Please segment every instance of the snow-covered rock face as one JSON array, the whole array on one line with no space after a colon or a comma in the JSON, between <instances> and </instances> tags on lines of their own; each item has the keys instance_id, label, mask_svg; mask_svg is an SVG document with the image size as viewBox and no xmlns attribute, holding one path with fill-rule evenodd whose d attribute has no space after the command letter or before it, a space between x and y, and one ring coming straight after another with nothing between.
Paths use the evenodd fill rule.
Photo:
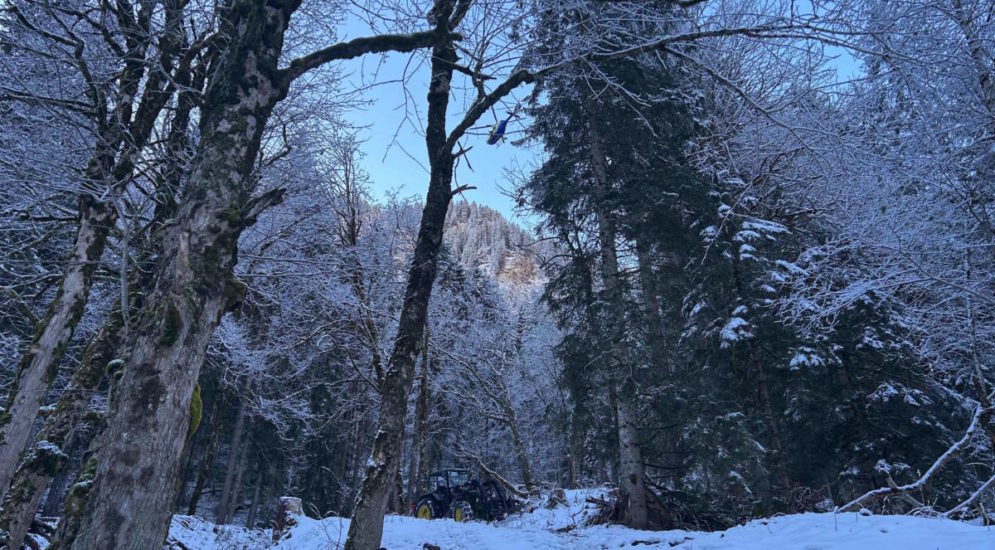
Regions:
<instances>
[{"instance_id":1,"label":"snow-covered rock face","mask_svg":"<svg viewBox=\"0 0 995 550\"><path fill-rule=\"evenodd\" d=\"M385 519L382 546L390 550L422 550L426 543L448 550L466 549L479 550L571 550L632 547L645 545L649 548L756 550L979 550L995 548L995 531L984 527L946 520L900 516L863 516L857 513L835 514L800 514L755 521L722 532L668 531L640 531L618 526L585 526L594 509L584 501L601 490L566 491L567 505L549 509L543 507L491 524L481 522L457 523L450 520L423 520L411 517L389 516ZM170 538L194 550L233 548L250 550L274 548L282 550L336 550L342 547L349 524L348 518L329 517L321 521L305 518L274 546L270 546L268 532L227 526L217 527L196 518L175 516L171 527Z\"/></svg>"}]
</instances>

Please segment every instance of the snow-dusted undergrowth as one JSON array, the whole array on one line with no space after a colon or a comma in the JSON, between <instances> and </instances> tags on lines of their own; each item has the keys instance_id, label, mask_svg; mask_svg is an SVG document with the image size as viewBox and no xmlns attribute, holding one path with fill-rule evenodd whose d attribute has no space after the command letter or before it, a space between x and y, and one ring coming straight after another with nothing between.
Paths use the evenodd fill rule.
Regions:
<instances>
[{"instance_id":1,"label":"snow-dusted undergrowth","mask_svg":"<svg viewBox=\"0 0 995 550\"><path fill-rule=\"evenodd\" d=\"M421 520L411 517L387 516L384 527L383 546L389 550L423 550L426 543L448 550L464 549L475 550L570 550L639 547L690 550L720 549L761 550L995 550L995 529L946 520L900 516L862 516L856 513L834 514L801 514L754 521L722 532L664 531L640 531L617 526L584 526L585 520L592 511L584 500L592 491L567 491L568 504L551 509L541 508L492 524L480 522L458 524L450 520ZM274 546L270 546L270 532L233 527L216 527L197 518L175 516L170 533L171 537L191 550L258 550L272 548L283 550L335 550L341 547L350 523L348 519L333 517L320 521L304 518Z\"/></svg>"}]
</instances>

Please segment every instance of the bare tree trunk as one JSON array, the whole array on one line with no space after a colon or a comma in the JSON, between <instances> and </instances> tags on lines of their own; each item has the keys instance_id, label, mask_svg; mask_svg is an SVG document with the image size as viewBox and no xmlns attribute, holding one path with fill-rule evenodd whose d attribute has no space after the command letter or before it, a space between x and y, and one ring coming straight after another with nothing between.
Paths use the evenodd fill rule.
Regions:
<instances>
[{"instance_id":1,"label":"bare tree trunk","mask_svg":"<svg viewBox=\"0 0 995 550\"><path fill-rule=\"evenodd\" d=\"M224 312L239 304L245 287L232 277L238 236L264 209L282 199L282 190L251 199L254 182L250 176L264 127L273 107L286 93L285 76L276 69L284 33L295 6L236 1L228 6L220 24L228 45L212 71L201 111L199 145L174 223L162 229L163 251L155 271L156 284L138 318L129 347L130 354L96 459L94 481L76 533L62 528L76 522L63 518L54 546L81 549L112 548L154 548L161 545L168 527L175 490L179 458L187 435L190 402L210 337Z\"/></svg>"},{"instance_id":2,"label":"bare tree trunk","mask_svg":"<svg viewBox=\"0 0 995 550\"><path fill-rule=\"evenodd\" d=\"M628 497L627 518L627 525L637 529L645 529L648 524L648 516L643 465L636 426L636 416L629 399L615 392L618 422L618 431L620 450L620 466L621 488ZM622 387L622 394L627 393L627 389ZM616 392L614 386L611 391Z\"/></svg>"},{"instance_id":3,"label":"bare tree trunk","mask_svg":"<svg viewBox=\"0 0 995 550\"><path fill-rule=\"evenodd\" d=\"M408 503L414 503L418 496L427 491L422 487L425 467L425 432L427 428L428 398L428 355L429 331L426 326L423 341L421 367L418 396L416 402L411 451L409 462L408 481Z\"/></svg>"},{"instance_id":4,"label":"bare tree trunk","mask_svg":"<svg viewBox=\"0 0 995 550\"><path fill-rule=\"evenodd\" d=\"M447 143L446 117L451 81L457 57L452 40L440 38L432 50L432 68L428 96L428 117L426 136L430 169L430 181L406 288L397 332L381 392L382 397L377 430L365 477L356 501L345 546L346 550L375 550L380 548L384 516L401 452L399 434L403 433L408 397L412 387L416 360L420 351L430 297L437 270L446 214L452 195L451 185L454 159L451 148ZM451 1L436 2L434 10L439 34L444 37L448 34L453 5Z\"/></svg>"},{"instance_id":5,"label":"bare tree trunk","mask_svg":"<svg viewBox=\"0 0 995 550\"><path fill-rule=\"evenodd\" d=\"M360 482L360 474L362 470L362 449L360 445L360 434L366 433L366 422L365 415L360 417L353 430L349 469L350 476L349 481L349 497L354 497L358 493L357 488Z\"/></svg>"},{"instance_id":6,"label":"bare tree trunk","mask_svg":"<svg viewBox=\"0 0 995 550\"><path fill-rule=\"evenodd\" d=\"M225 479L216 512L215 524L225 524L229 515L229 508L231 504L232 496L232 492L235 480L236 471L242 456L242 436L244 428L245 413L243 401L239 407L236 418L236 422L233 430L231 442L229 446L229 454Z\"/></svg>"},{"instance_id":7,"label":"bare tree trunk","mask_svg":"<svg viewBox=\"0 0 995 550\"><path fill-rule=\"evenodd\" d=\"M58 370L59 365L76 327L84 312L96 267L104 248L111 224L114 218L113 209L87 195L79 197L79 219L75 242L56 295L45 317L40 323L34 340L21 360L17 376L11 389L4 412L0 417L0 494L5 494L17 469L20 457L29 439L38 410Z\"/></svg>"},{"instance_id":8,"label":"bare tree trunk","mask_svg":"<svg viewBox=\"0 0 995 550\"><path fill-rule=\"evenodd\" d=\"M248 513L246 524L246 528L254 528L258 511L261 489L264 479L264 470L260 467L257 473L255 486Z\"/></svg>"},{"instance_id":9,"label":"bare tree trunk","mask_svg":"<svg viewBox=\"0 0 995 550\"><path fill-rule=\"evenodd\" d=\"M579 470L578 464L580 456L579 446L571 444L567 458L567 471L566 488L571 489L576 489L578 486L577 482Z\"/></svg>"},{"instance_id":10,"label":"bare tree trunk","mask_svg":"<svg viewBox=\"0 0 995 550\"><path fill-rule=\"evenodd\" d=\"M249 458L245 448L241 453L229 501L227 507L224 524L231 524L237 511L239 506L242 502L241 497L241 492L243 485L243 479L244 473L247 468Z\"/></svg>"},{"instance_id":11,"label":"bare tree trunk","mask_svg":"<svg viewBox=\"0 0 995 550\"><path fill-rule=\"evenodd\" d=\"M673 363L667 360L664 326L660 311L660 302L654 278L650 246L640 235L636 237L636 246L639 276L641 292L640 296L643 303L646 320L646 335L654 364L673 370Z\"/></svg>"},{"instance_id":12,"label":"bare tree trunk","mask_svg":"<svg viewBox=\"0 0 995 550\"><path fill-rule=\"evenodd\" d=\"M211 434L208 445L199 467L197 477L187 510L187 515L195 515L203 489L210 476L211 470L214 463L217 449L220 437L220 430L222 423L222 415L219 407L217 407L212 417ZM219 403L223 398L219 395L215 403Z\"/></svg>"},{"instance_id":13,"label":"bare tree trunk","mask_svg":"<svg viewBox=\"0 0 995 550\"><path fill-rule=\"evenodd\" d=\"M621 339L627 328L615 241L616 232L611 213L609 195L611 187L607 171L607 164L600 127L601 121L598 109L594 102L589 100L587 105L589 122L591 165L599 196L596 207L601 255L601 272L605 298L608 305L610 318L606 328L614 332L609 341L611 362L609 375L611 379L610 391L613 395L617 410L621 487L628 499L628 526L643 530L647 525L646 489L644 482L644 471L636 424L637 418L633 401L636 389L630 375L620 375L616 371L628 372L630 359L623 346Z\"/></svg>"},{"instance_id":14,"label":"bare tree trunk","mask_svg":"<svg viewBox=\"0 0 995 550\"><path fill-rule=\"evenodd\" d=\"M784 466L783 449L780 426L774 412L768 388L766 373L759 355L756 343L751 340L749 344L749 349L758 398L771 435L771 440L773 444L773 449L771 473L775 480L785 490L790 489L791 483Z\"/></svg>"},{"instance_id":15,"label":"bare tree trunk","mask_svg":"<svg viewBox=\"0 0 995 550\"><path fill-rule=\"evenodd\" d=\"M507 423L512 435L513 444L518 461L520 466L523 483L527 492L531 493L533 486L532 478L527 451L523 440L518 429L516 415L514 409L507 402L505 413L508 419Z\"/></svg>"}]
</instances>

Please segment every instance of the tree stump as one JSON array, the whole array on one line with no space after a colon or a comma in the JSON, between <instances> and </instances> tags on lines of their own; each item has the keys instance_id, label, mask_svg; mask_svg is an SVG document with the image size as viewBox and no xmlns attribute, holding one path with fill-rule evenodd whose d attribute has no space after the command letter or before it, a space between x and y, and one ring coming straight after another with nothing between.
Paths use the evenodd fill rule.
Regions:
<instances>
[{"instance_id":1,"label":"tree stump","mask_svg":"<svg viewBox=\"0 0 995 550\"><path fill-rule=\"evenodd\" d=\"M284 532L298 524L297 518L303 515L301 499L296 497L280 497L277 508L272 537L272 540L275 544L280 539Z\"/></svg>"}]
</instances>

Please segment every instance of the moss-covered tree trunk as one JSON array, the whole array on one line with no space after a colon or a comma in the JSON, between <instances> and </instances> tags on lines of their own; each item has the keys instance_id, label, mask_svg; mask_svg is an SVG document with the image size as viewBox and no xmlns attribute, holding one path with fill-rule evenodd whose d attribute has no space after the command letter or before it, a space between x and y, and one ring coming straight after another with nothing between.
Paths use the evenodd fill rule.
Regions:
<instances>
[{"instance_id":1,"label":"moss-covered tree trunk","mask_svg":"<svg viewBox=\"0 0 995 550\"><path fill-rule=\"evenodd\" d=\"M108 185L106 192L113 196L121 191L130 181L135 169L134 160L148 141L157 119L174 90L166 70L151 72L146 79L147 55L154 38L158 37L158 62L165 68L171 68L181 45L177 37L178 24L182 19L182 8L176 0L170 0L165 3L165 24L161 31L153 31L150 25L152 4L143 5L136 16L119 19L126 46L114 98L95 88L88 96L93 104L94 122L100 135L84 175L84 191L79 198L77 231L67 264L54 299L36 330L35 337L22 359L3 414L0 418L0 494L6 494L18 465L20 455L29 441L34 421L87 304L95 270L104 250L117 213L106 201L98 200L90 191ZM181 64L175 76L181 79L188 74L189 65ZM141 88L141 96L134 109L135 98ZM108 110L109 98L114 106Z\"/></svg>"},{"instance_id":2,"label":"moss-covered tree trunk","mask_svg":"<svg viewBox=\"0 0 995 550\"><path fill-rule=\"evenodd\" d=\"M108 366L120 349L123 337L124 319L119 299L107 320L85 350L80 365L60 399L53 414L48 417L33 442L32 457L42 456L44 448L62 449L67 455L69 446L87 448L93 435L103 430L103 420L95 416L87 420L91 400L108 371ZM48 489L46 508L57 516L68 475L66 460L42 462L32 460L22 462L15 473L0 514L0 528L8 533L6 544L14 549L20 547L41 501ZM176 70L175 81L186 89L178 95L167 141L169 152L161 162L162 178L157 183L157 193L161 198L155 210L150 232L160 228L174 213L172 207L172 190L178 188L182 169L181 165L191 111L196 106L193 96L203 83L203 66L192 71L185 65ZM152 113L161 110L171 92L161 89L163 74L153 79L143 97L132 133L139 141L132 145L132 152L147 140L150 132ZM150 273L156 253L147 238L130 277L129 308L140 308L152 282ZM116 178L130 177L131 161L126 154L116 172ZM166 40L160 59L167 59L176 55L179 44ZM169 2L168 20L174 24L183 12L176 3ZM85 421L90 429L80 429Z\"/></svg>"},{"instance_id":3,"label":"moss-covered tree trunk","mask_svg":"<svg viewBox=\"0 0 995 550\"><path fill-rule=\"evenodd\" d=\"M181 452L187 435L190 402L209 339L224 312L239 303L244 287L232 278L238 236L264 208L280 200L282 192L271 192L253 200L251 173L265 125L273 107L287 91L277 67L283 36L296 2L264 2L232 1L222 19L220 34L228 39L225 51L213 69L201 109L200 140L174 223L162 229L163 252L154 271L156 283L138 317L124 371L96 459L93 484L76 533L60 529L54 545L66 548L155 548L161 545L169 524Z\"/></svg>"},{"instance_id":4,"label":"moss-covered tree trunk","mask_svg":"<svg viewBox=\"0 0 995 550\"><path fill-rule=\"evenodd\" d=\"M35 337L22 359L3 414L0 418L0 492L5 493L18 466L20 457L31 436L31 429L43 400L57 372L59 365L76 327L84 312L96 267L105 246L110 227L114 219L113 210L104 203L83 194L79 200L79 216L75 242L55 297L44 319L40 321Z\"/></svg>"},{"instance_id":5,"label":"moss-covered tree trunk","mask_svg":"<svg viewBox=\"0 0 995 550\"><path fill-rule=\"evenodd\" d=\"M51 481L65 466L65 457L59 457L72 432L84 421L92 398L106 372L106 366L111 359L120 341L122 321L119 308L111 316L95 337L85 352L80 366L74 374L69 391L64 392L54 411L46 420L41 430L36 436L32 448L27 455L33 459L23 461L15 475L0 512L0 528L7 532L6 547L19 549L22 544L43 496ZM93 423L99 423L99 419L94 419ZM48 456L50 460L39 460Z\"/></svg>"}]
</instances>

